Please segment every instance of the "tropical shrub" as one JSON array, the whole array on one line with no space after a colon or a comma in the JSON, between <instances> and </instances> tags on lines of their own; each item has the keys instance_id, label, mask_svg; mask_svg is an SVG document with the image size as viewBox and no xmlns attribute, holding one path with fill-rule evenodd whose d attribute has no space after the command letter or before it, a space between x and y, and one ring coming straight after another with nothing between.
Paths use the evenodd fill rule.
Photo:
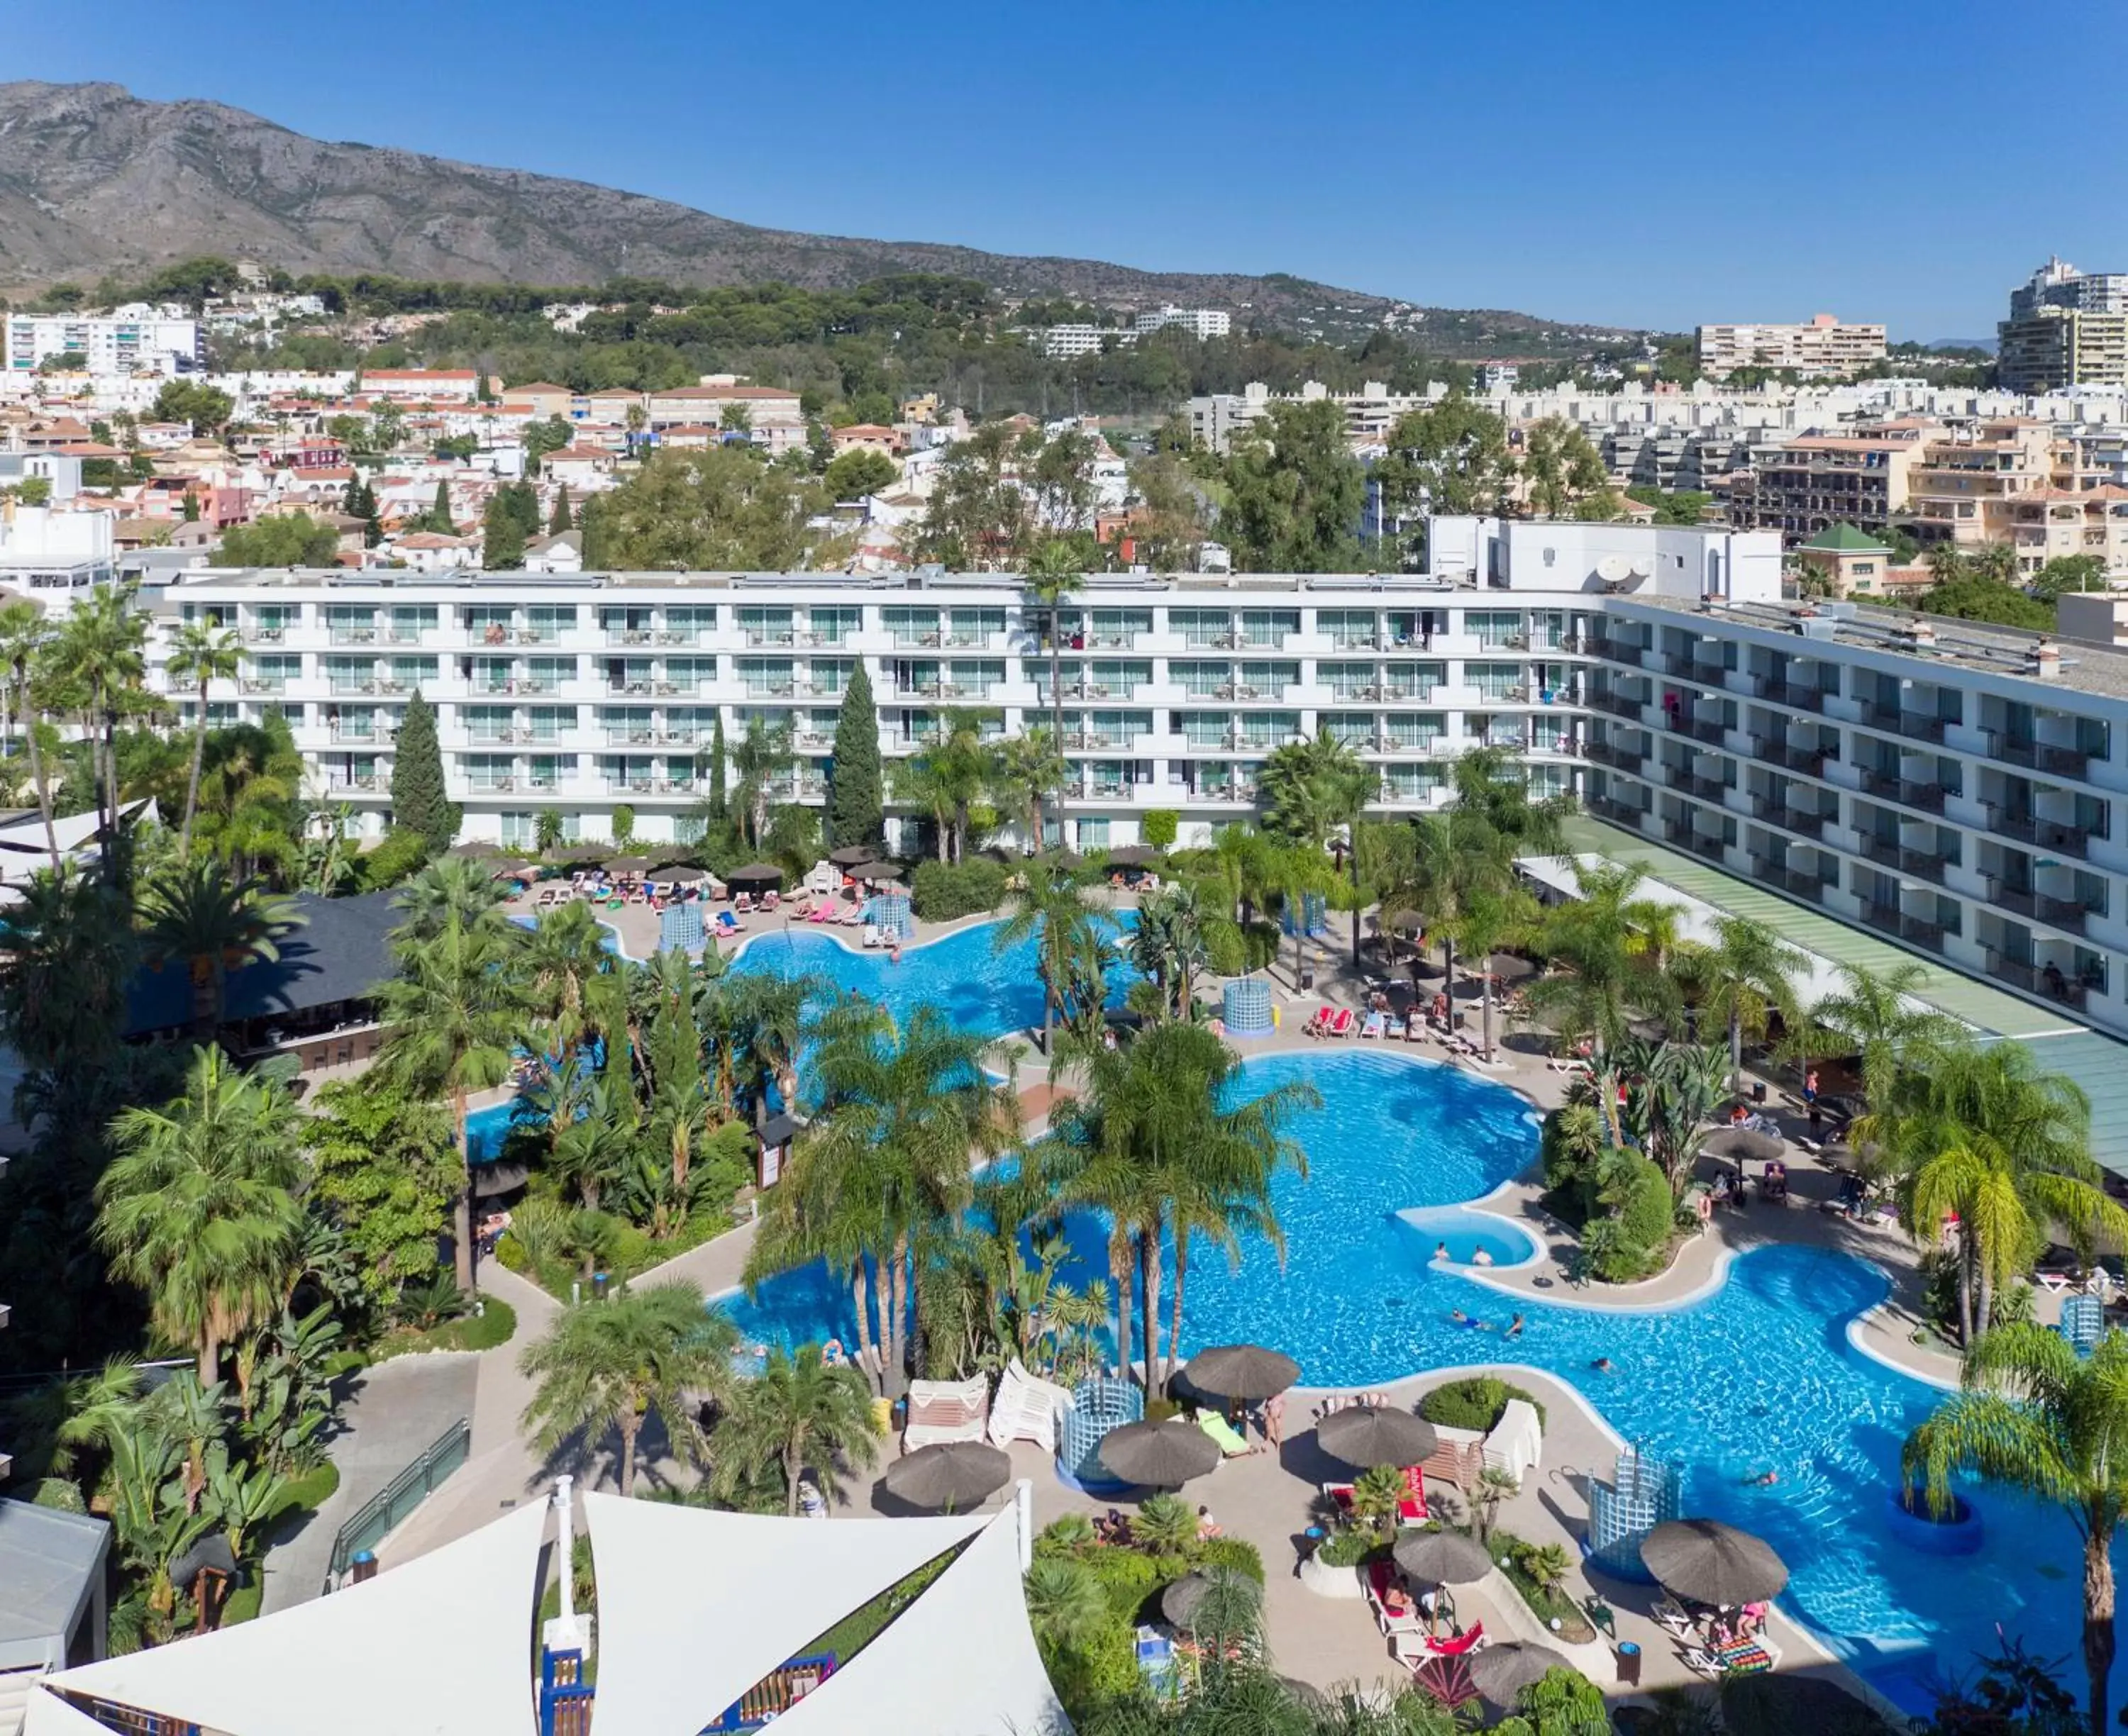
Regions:
<instances>
[{"instance_id":1,"label":"tropical shrub","mask_svg":"<svg viewBox=\"0 0 2128 1736\"><path fill-rule=\"evenodd\" d=\"M1143 813L1141 821L1141 837L1147 846L1164 851L1173 845L1179 832L1180 815L1176 810L1152 809Z\"/></svg>"},{"instance_id":2,"label":"tropical shrub","mask_svg":"<svg viewBox=\"0 0 2128 1736\"><path fill-rule=\"evenodd\" d=\"M1519 1398L1529 1403L1536 1412L1541 1429L1547 1425L1544 1405L1527 1390L1492 1376L1473 1376L1450 1382L1427 1393L1418 1403L1418 1414L1434 1425L1487 1431L1496 1426L1508 1401Z\"/></svg>"},{"instance_id":3,"label":"tropical shrub","mask_svg":"<svg viewBox=\"0 0 2128 1736\"><path fill-rule=\"evenodd\" d=\"M1262 1584L1266 1576L1261 1554L1256 1545L1242 1539L1222 1536L1201 1540L1191 1552L1193 1560L1199 1568L1223 1568L1242 1573Z\"/></svg>"},{"instance_id":4,"label":"tropical shrub","mask_svg":"<svg viewBox=\"0 0 2128 1736\"><path fill-rule=\"evenodd\" d=\"M357 856L355 866L361 890L378 890L397 885L420 870L426 862L431 852L430 841L422 833L409 829L397 829L387 836L376 847Z\"/></svg>"},{"instance_id":5,"label":"tropical shrub","mask_svg":"<svg viewBox=\"0 0 2128 1736\"><path fill-rule=\"evenodd\" d=\"M979 856L954 865L927 861L917 868L912 883L912 908L919 918L929 921L951 921L962 917L996 910L1005 901L1008 875L1004 865Z\"/></svg>"}]
</instances>

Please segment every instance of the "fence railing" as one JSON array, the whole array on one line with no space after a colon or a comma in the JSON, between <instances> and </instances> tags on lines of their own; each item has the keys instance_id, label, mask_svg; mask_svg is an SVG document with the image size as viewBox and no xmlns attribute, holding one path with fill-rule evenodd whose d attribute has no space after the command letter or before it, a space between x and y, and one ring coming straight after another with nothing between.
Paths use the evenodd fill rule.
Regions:
<instances>
[{"instance_id":1,"label":"fence railing","mask_svg":"<svg viewBox=\"0 0 2128 1736\"><path fill-rule=\"evenodd\" d=\"M372 1549L419 1506L422 1501L468 1459L471 1424L463 1417L344 1522L335 1534L322 1590L328 1596L340 1587L356 1554Z\"/></svg>"}]
</instances>

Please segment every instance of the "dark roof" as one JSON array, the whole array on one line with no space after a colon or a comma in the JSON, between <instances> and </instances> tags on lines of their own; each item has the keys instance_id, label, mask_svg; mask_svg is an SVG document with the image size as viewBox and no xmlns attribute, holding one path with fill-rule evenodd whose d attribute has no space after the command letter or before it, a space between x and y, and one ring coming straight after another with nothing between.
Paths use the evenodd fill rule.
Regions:
<instances>
[{"instance_id":1,"label":"dark roof","mask_svg":"<svg viewBox=\"0 0 2128 1736\"><path fill-rule=\"evenodd\" d=\"M759 1138L763 1145L774 1146L787 1144L801 1129L802 1124L787 1114L780 1113L767 1118L759 1131Z\"/></svg>"},{"instance_id":2,"label":"dark roof","mask_svg":"<svg viewBox=\"0 0 2128 1736\"><path fill-rule=\"evenodd\" d=\"M254 962L231 973L226 985L226 1017L231 1022L291 1013L370 996L378 984L393 974L387 937L403 918L389 891L331 899L298 893L289 902L306 921L278 942L278 960ZM188 1026L192 1017L192 987L188 971L174 960L159 971L143 967L129 988L127 1036Z\"/></svg>"}]
</instances>

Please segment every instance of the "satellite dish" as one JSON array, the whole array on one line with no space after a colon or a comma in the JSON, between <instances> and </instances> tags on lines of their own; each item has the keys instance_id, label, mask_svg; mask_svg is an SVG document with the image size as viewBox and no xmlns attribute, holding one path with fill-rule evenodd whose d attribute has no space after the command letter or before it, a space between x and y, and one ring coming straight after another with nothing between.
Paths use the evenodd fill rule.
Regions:
<instances>
[{"instance_id":1,"label":"satellite dish","mask_svg":"<svg viewBox=\"0 0 2128 1736\"><path fill-rule=\"evenodd\" d=\"M1613 584L1621 583L1629 574L1632 567L1625 557L1615 553L1604 556L1598 560L1596 569L1598 576L1607 583Z\"/></svg>"},{"instance_id":2,"label":"satellite dish","mask_svg":"<svg viewBox=\"0 0 2128 1736\"><path fill-rule=\"evenodd\" d=\"M1634 557L1630 562L1630 573L1636 578L1647 578L1652 576L1654 571L1654 563L1651 557L1642 556Z\"/></svg>"}]
</instances>

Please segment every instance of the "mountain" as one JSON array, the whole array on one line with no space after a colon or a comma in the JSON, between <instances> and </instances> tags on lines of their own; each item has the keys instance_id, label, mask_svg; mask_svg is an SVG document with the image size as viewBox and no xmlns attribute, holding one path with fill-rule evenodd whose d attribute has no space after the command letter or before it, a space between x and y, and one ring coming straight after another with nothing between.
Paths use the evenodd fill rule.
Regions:
<instances>
[{"instance_id":1,"label":"mountain","mask_svg":"<svg viewBox=\"0 0 2128 1736\"><path fill-rule=\"evenodd\" d=\"M0 83L0 285L33 286L131 274L202 254L249 258L297 273L374 271L416 278L587 286L623 274L705 286L776 282L831 289L900 272L938 273L979 280L1009 296L1054 296L1150 306L1163 301L1218 307L1289 332L1346 339L1388 325L1407 328L1439 353L1572 353L1615 332L1563 325L1508 311L1432 310L1283 275L1151 273L1096 261L1002 255L948 244L824 236L756 227L658 199L563 178L464 164L386 147L315 140L240 110L207 101L150 102L109 83Z\"/></svg>"}]
</instances>

